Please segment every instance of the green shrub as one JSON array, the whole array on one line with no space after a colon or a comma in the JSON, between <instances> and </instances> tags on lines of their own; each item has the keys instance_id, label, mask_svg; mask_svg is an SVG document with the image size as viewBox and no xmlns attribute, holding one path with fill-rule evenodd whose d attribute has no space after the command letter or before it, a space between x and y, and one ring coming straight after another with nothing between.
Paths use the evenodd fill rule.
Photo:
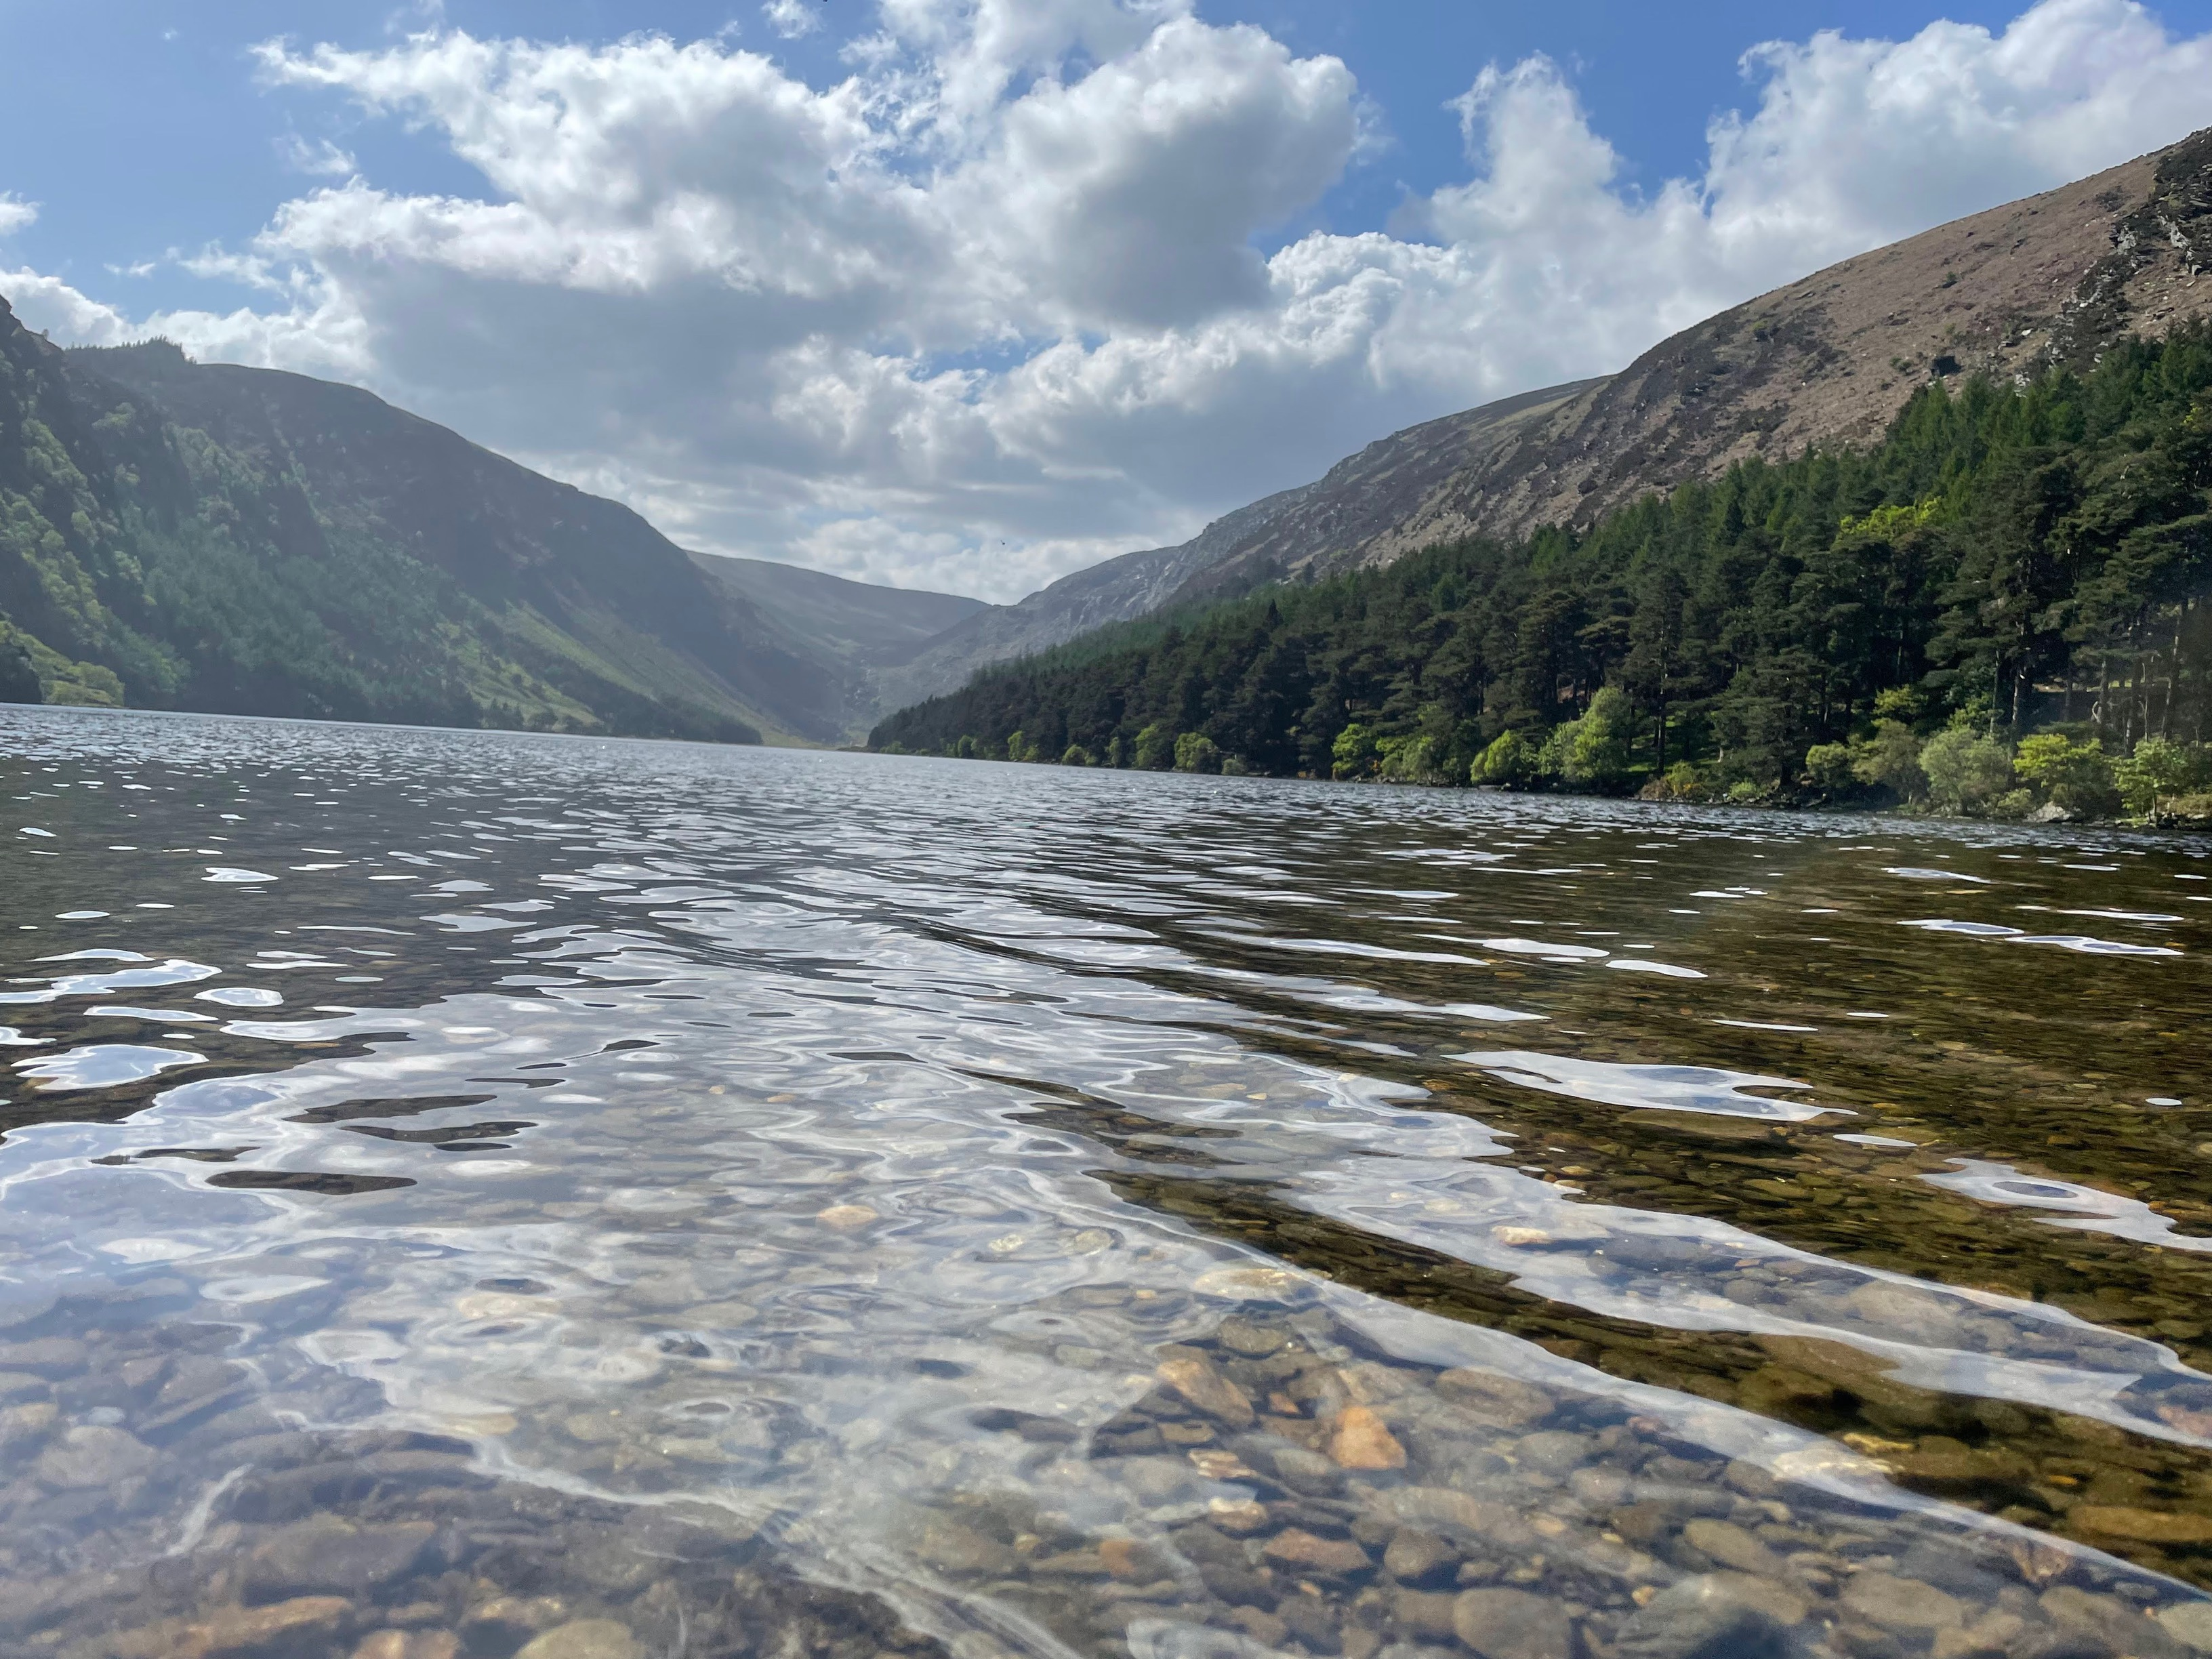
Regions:
<instances>
[{"instance_id":1,"label":"green shrub","mask_svg":"<svg viewBox=\"0 0 2212 1659\"><path fill-rule=\"evenodd\" d=\"M1520 732L1509 730L1494 740L1471 763L1469 774L1470 783L1507 787L1525 787L1535 775L1536 752Z\"/></svg>"},{"instance_id":2,"label":"green shrub","mask_svg":"<svg viewBox=\"0 0 2212 1659\"><path fill-rule=\"evenodd\" d=\"M1929 799L1940 811L1978 816L1984 813L2013 787L2014 775L2010 754L2004 744L1994 738L1979 735L1964 726L1952 726L1931 738L1920 752L1919 763L1926 776Z\"/></svg>"},{"instance_id":3,"label":"green shrub","mask_svg":"<svg viewBox=\"0 0 2212 1659\"><path fill-rule=\"evenodd\" d=\"M1352 722L1340 733L1332 747L1332 775L1338 779L1354 779L1370 776L1379 759L1379 744L1371 728L1361 722Z\"/></svg>"},{"instance_id":4,"label":"green shrub","mask_svg":"<svg viewBox=\"0 0 2212 1659\"><path fill-rule=\"evenodd\" d=\"M1553 727L1537 754L1537 774L1577 788L1602 790L1617 787L1626 778L1632 726L1632 709L1625 693L1608 686L1597 692L1584 714Z\"/></svg>"},{"instance_id":5,"label":"green shrub","mask_svg":"<svg viewBox=\"0 0 2212 1659\"><path fill-rule=\"evenodd\" d=\"M1384 739L1379 746L1382 756L1382 776L1395 781L1437 785L1448 781L1445 771L1445 744L1434 736L1422 735L1412 737Z\"/></svg>"},{"instance_id":6,"label":"green shrub","mask_svg":"<svg viewBox=\"0 0 2212 1659\"><path fill-rule=\"evenodd\" d=\"M44 700L40 680L28 648L18 641L11 627L0 622L0 702L39 703Z\"/></svg>"},{"instance_id":7,"label":"green shrub","mask_svg":"<svg viewBox=\"0 0 2212 1659\"><path fill-rule=\"evenodd\" d=\"M2157 805L2158 817L2163 821L2203 828L2212 828L2212 791L2160 798Z\"/></svg>"},{"instance_id":8,"label":"green shrub","mask_svg":"<svg viewBox=\"0 0 2212 1659\"><path fill-rule=\"evenodd\" d=\"M45 700L48 704L118 708L125 705L123 684L113 671L101 665L74 662L66 672L46 682Z\"/></svg>"},{"instance_id":9,"label":"green shrub","mask_svg":"<svg viewBox=\"0 0 2212 1659\"><path fill-rule=\"evenodd\" d=\"M1859 783L1853 768L1853 753L1848 744L1829 744L1812 746L1806 755L1804 777L1807 784L1829 799L1838 799L1855 793Z\"/></svg>"},{"instance_id":10,"label":"green shrub","mask_svg":"<svg viewBox=\"0 0 2212 1659\"><path fill-rule=\"evenodd\" d=\"M1079 744L1071 744L1063 752L1058 763L1063 766L1090 767L1096 765L1095 758L1090 750Z\"/></svg>"},{"instance_id":11,"label":"green shrub","mask_svg":"<svg viewBox=\"0 0 2212 1659\"><path fill-rule=\"evenodd\" d=\"M1879 719L1870 737L1854 739L1850 746L1852 775L1861 784L1888 790L1902 801L1918 799L1928 790L1928 778L1921 763L1922 744L1907 724L1895 719Z\"/></svg>"},{"instance_id":12,"label":"green shrub","mask_svg":"<svg viewBox=\"0 0 2212 1659\"><path fill-rule=\"evenodd\" d=\"M1174 767L1176 771L1188 773L1212 773L1220 770L1221 751L1212 739L1199 732L1187 732L1176 738L1174 750Z\"/></svg>"},{"instance_id":13,"label":"green shrub","mask_svg":"<svg viewBox=\"0 0 2212 1659\"><path fill-rule=\"evenodd\" d=\"M2164 738L2149 738L2137 744L2132 754L2113 765L2114 782L2128 811L2139 817L2166 811L2172 799L2204 790L2212 781L2212 749L2205 745L2178 744Z\"/></svg>"},{"instance_id":14,"label":"green shrub","mask_svg":"<svg viewBox=\"0 0 2212 1659\"><path fill-rule=\"evenodd\" d=\"M2123 805L2112 764L2099 744L2088 741L2076 742L2054 732L2030 736L2021 742L2014 757L2014 769L2033 793L2035 805L2049 803L2075 817L2109 817Z\"/></svg>"},{"instance_id":15,"label":"green shrub","mask_svg":"<svg viewBox=\"0 0 2212 1659\"><path fill-rule=\"evenodd\" d=\"M1564 745L1559 775L1577 787L1602 789L1616 788L1627 779L1634 722L1633 708L1625 691L1609 685L1597 691L1585 714L1559 730L1570 733Z\"/></svg>"},{"instance_id":16,"label":"green shrub","mask_svg":"<svg viewBox=\"0 0 2212 1659\"><path fill-rule=\"evenodd\" d=\"M1163 723L1156 722L1141 728L1136 738L1134 763L1138 769L1159 770L1168 769L1174 764L1176 738L1172 728Z\"/></svg>"}]
</instances>

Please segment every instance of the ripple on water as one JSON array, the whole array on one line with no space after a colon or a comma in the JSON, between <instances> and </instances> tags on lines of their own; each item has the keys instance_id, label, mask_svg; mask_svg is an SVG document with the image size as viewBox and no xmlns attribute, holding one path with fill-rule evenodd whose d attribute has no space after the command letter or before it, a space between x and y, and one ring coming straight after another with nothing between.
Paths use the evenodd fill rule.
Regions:
<instances>
[{"instance_id":1,"label":"ripple on water","mask_svg":"<svg viewBox=\"0 0 2212 1659\"><path fill-rule=\"evenodd\" d=\"M1794 823L1621 806L648 745L46 714L15 750L143 782L128 831L75 798L87 841L198 846L207 812L230 809L219 869L297 872L242 907L192 899L198 865L170 877L185 904L26 986L23 1042L72 1042L75 996L203 957L274 974L313 1018L199 1022L216 1075L149 1091L118 1044L33 1052L88 1082L0 1146L0 1484L13 1578L56 1583L55 1651L270 1651L273 1619L316 1653L782 1652L1179 1659L1468 1651L1676 1653L1706 1639L1715 1597L1753 1596L1723 1626L1772 1651L1879 1650L1891 1601L1988 1650L2059 1650L2099 1619L2110 1650L2197 1604L2165 1573L2197 1571L2212 1385L2191 1363L2194 1243L2095 1185L2109 1146L2196 1135L2185 1108L2097 1119L2057 1180L1920 1152L2018 1144L2016 1124L2077 1128L2096 1099L2200 1098L2187 1044L2160 1036L2142 987L2046 1008L2004 957L1886 933L1880 952L1806 951L1755 898L1780 891L1893 920L1895 890ZM1600 937L1686 954L1666 900L1599 884L1633 850L1665 857L1669 890L1709 896L1693 957L1795 1020L1717 1019L1711 993L1552 968L1694 975ZM1974 1119L1986 1077L1942 1042L2025 1044L2051 1033L2006 1079L2005 1119ZM1437 1020L1541 1024L1560 1049L1462 1054ZM1696 1063L1822 1030L1790 1049L1806 1081ZM24 921L98 894L59 848L50 892L23 889ZM1898 1134L1835 1134L1820 1095L1848 1088ZM2069 1314L2101 1272L2128 1286L2125 1329ZM285 863L305 854L419 867L414 887ZM168 1551L180 1565L122 1598L93 1574ZM1330 956L1329 978L1255 972L1265 950ZM1904 827L1881 851L1934 862L1955 845ZM1423 890L1377 891L1376 858L1418 860ZM278 992L221 985L196 1006L276 1008ZM1330 939L1278 938L1279 920L1328 904ZM2023 1240L2046 1301L2002 1287ZM354 1012L332 988L375 975L382 1007ZM1408 927L1462 930L1467 950L1422 950ZM179 1018L126 1000L82 1017Z\"/></svg>"},{"instance_id":2,"label":"ripple on water","mask_svg":"<svg viewBox=\"0 0 2212 1659\"><path fill-rule=\"evenodd\" d=\"M2087 1231L2182 1250L2212 1253L2212 1237L2199 1237L2177 1233L2173 1219L2159 1214L2142 1201L2072 1182L2022 1174L2010 1164L1969 1158L1952 1158L1952 1171L1926 1173L1921 1177L1931 1184L1992 1204L2064 1212L2063 1218L2045 1217L2045 1224Z\"/></svg>"},{"instance_id":3,"label":"ripple on water","mask_svg":"<svg viewBox=\"0 0 2212 1659\"><path fill-rule=\"evenodd\" d=\"M281 993L270 988L248 987L222 987L195 993L195 999L232 1007L265 1008L281 1006L285 999Z\"/></svg>"},{"instance_id":4,"label":"ripple on water","mask_svg":"<svg viewBox=\"0 0 2212 1659\"><path fill-rule=\"evenodd\" d=\"M2082 954L2122 957L2176 957L2185 952L2171 946L2141 945L2073 934L2030 934L2024 930L2002 925L1945 919L1923 919L1902 922L1899 925L1917 930L1999 939L2022 945L2054 946Z\"/></svg>"},{"instance_id":5,"label":"ripple on water","mask_svg":"<svg viewBox=\"0 0 2212 1659\"><path fill-rule=\"evenodd\" d=\"M1645 957L1617 957L1605 963L1608 969L1644 973L1671 978L1690 980L1702 980L1708 976L1699 970Z\"/></svg>"},{"instance_id":6,"label":"ripple on water","mask_svg":"<svg viewBox=\"0 0 2212 1659\"><path fill-rule=\"evenodd\" d=\"M15 1069L29 1078L43 1091L59 1091L109 1088L142 1082L173 1068L204 1063L204 1056L195 1053L158 1047L124 1044L94 1044L16 1062Z\"/></svg>"},{"instance_id":7,"label":"ripple on water","mask_svg":"<svg viewBox=\"0 0 2212 1659\"><path fill-rule=\"evenodd\" d=\"M108 973L60 975L38 989L0 992L0 1004L33 1005L49 1003L65 998L106 995L121 990L142 989L193 982L216 975L222 970L178 957L147 967L120 969ZM146 957L128 951L95 951L44 960L57 961L88 957L147 961Z\"/></svg>"},{"instance_id":8,"label":"ripple on water","mask_svg":"<svg viewBox=\"0 0 2212 1659\"><path fill-rule=\"evenodd\" d=\"M1751 1089L1802 1090L1810 1086L1802 1081L1701 1066L1609 1062L1523 1051L1488 1051L1453 1056L1500 1080L1550 1093L1607 1105L1797 1122L1829 1114L1852 1115L1839 1109L1746 1093Z\"/></svg>"}]
</instances>

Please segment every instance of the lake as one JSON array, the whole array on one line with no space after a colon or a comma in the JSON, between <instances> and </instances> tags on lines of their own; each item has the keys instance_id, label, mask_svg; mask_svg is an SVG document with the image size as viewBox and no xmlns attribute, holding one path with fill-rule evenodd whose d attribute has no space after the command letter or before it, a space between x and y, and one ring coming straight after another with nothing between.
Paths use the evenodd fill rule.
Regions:
<instances>
[{"instance_id":1,"label":"lake","mask_svg":"<svg viewBox=\"0 0 2212 1659\"><path fill-rule=\"evenodd\" d=\"M1115 1656L1142 1659L2185 1655L2212 1651L2212 848L2158 836L614 741L0 708L0 1651L88 1659Z\"/></svg>"}]
</instances>

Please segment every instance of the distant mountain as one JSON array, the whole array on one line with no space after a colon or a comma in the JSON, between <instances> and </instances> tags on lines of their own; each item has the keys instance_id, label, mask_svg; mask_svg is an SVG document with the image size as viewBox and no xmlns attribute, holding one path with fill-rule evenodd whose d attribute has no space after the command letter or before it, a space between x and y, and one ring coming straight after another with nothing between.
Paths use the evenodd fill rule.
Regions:
<instances>
[{"instance_id":1,"label":"distant mountain","mask_svg":"<svg viewBox=\"0 0 2212 1659\"><path fill-rule=\"evenodd\" d=\"M1145 614L1182 595L1203 593L1208 573L1276 550L1299 550L1316 537L1343 536L1350 526L1390 514L1393 502L1408 491L1407 477L1448 472L1470 454L1508 440L1525 421L1538 419L1595 381L1523 394L1382 441L1338 465L1320 481L1274 495L1218 520L1185 544L1127 554L1071 574L1012 605L986 607L910 654L880 669L875 677L880 702L887 712L957 688L981 666L1047 649L1104 624Z\"/></svg>"},{"instance_id":2,"label":"distant mountain","mask_svg":"<svg viewBox=\"0 0 2212 1659\"><path fill-rule=\"evenodd\" d=\"M0 699L126 703L217 711L757 741L836 742L874 714L854 665L870 652L895 651L956 621L976 602L882 590L750 562L696 562L629 509L544 477L356 388L271 371L192 362L169 343L64 352L27 331L0 300Z\"/></svg>"},{"instance_id":3,"label":"distant mountain","mask_svg":"<svg viewBox=\"0 0 2212 1659\"><path fill-rule=\"evenodd\" d=\"M884 665L896 664L976 613L994 609L975 598L879 586L775 562L694 553L693 562L716 586L748 604L782 630L796 648L838 667L843 698L842 717L847 736L861 737L888 707L880 702L878 672Z\"/></svg>"},{"instance_id":4,"label":"distant mountain","mask_svg":"<svg viewBox=\"0 0 2212 1659\"><path fill-rule=\"evenodd\" d=\"M881 677L886 707L919 701L957 687L977 667L1059 644L1095 627L1174 605L1235 596L1265 583L1385 563L1419 548L1473 536L1522 537L1540 525L1582 526L1648 493L1721 476L1734 461L1876 441L1915 391L1932 380L1980 372L2000 379L2094 361L2105 346L2130 331L2157 338L2178 322L2212 313L2212 130L2097 176L1852 258L1672 336L1617 375L1537 391L1408 428L1370 446L1316 482L1232 513L1182 546L1127 555L967 620Z\"/></svg>"}]
</instances>

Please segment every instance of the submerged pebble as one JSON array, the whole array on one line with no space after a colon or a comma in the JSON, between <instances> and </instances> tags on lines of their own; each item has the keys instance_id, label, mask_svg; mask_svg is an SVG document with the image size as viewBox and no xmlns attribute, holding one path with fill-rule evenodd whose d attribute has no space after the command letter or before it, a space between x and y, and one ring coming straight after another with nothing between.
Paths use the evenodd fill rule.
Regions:
<instances>
[{"instance_id":1,"label":"submerged pebble","mask_svg":"<svg viewBox=\"0 0 2212 1659\"><path fill-rule=\"evenodd\" d=\"M2039 951L2038 981L1956 927L1911 929L1891 869L1975 862L1952 922L1989 929L2080 878L1898 826L1877 849L1830 831L1613 817L1592 804L1266 793L1267 813L1196 793L1078 794L1044 834L1027 789L1116 790L1130 780L784 755L173 722L0 714L19 794L64 762L144 775L114 871L52 866L90 897L127 878L179 908L85 918L82 951L9 963L6 1039L32 1082L1 1146L0 1650L68 1659L890 1659L1068 1651L1117 1659L2150 1659L2212 1651L2212 1206L2177 1173L2206 1141L2184 1010L2210 995L2187 908L2100 893L2099 929L2159 929L2156 950ZM191 1059L94 1039L187 1002L201 1009ZM1409 927L1530 945L1490 964L1430 960ZM216 868L283 872L206 919ZM2094 877L2146 882L2172 855L2142 848ZM1590 972L1649 941L1676 972ZM217 975L280 977L283 990L193 991ZM1505 1053L1479 1036L1510 1015L1532 1047Z\"/></svg>"}]
</instances>

